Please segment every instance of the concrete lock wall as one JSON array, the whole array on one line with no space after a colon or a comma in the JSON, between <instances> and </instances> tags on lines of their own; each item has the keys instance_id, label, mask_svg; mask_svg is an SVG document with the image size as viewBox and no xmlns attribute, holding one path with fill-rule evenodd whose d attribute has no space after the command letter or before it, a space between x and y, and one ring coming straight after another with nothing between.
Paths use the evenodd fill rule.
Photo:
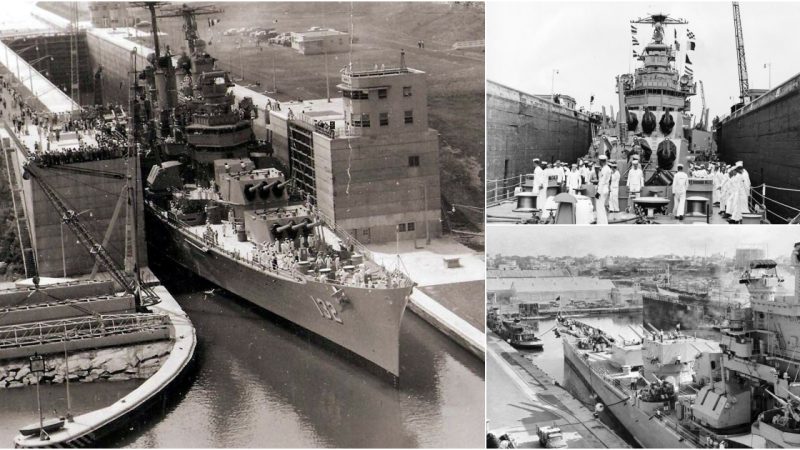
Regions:
<instances>
[{"instance_id":1,"label":"concrete lock wall","mask_svg":"<svg viewBox=\"0 0 800 450\"><path fill-rule=\"evenodd\" d=\"M796 175L800 169L800 156L798 156L798 142L800 138L800 97L795 87L795 92L788 92L782 96L752 111L727 120L720 127L718 133L718 144L723 160L730 163L741 160L748 171L753 187L765 183L770 186L800 190L800 179ZM788 205L800 204L800 193L781 190L767 189L767 197ZM782 217L790 219L797 215L797 212L768 201L767 208ZM776 215L769 215L768 220L782 222Z\"/></svg>"},{"instance_id":2,"label":"concrete lock wall","mask_svg":"<svg viewBox=\"0 0 800 450\"><path fill-rule=\"evenodd\" d=\"M547 161L559 160L573 163L579 157L587 153L591 142L591 126L587 115L498 84L487 80L487 163L486 176L487 180L500 180L532 172L532 159L537 157Z\"/></svg>"},{"instance_id":3,"label":"concrete lock wall","mask_svg":"<svg viewBox=\"0 0 800 450\"><path fill-rule=\"evenodd\" d=\"M317 197L320 210L329 217L332 210L336 225L346 230L363 242L379 243L401 239L421 238L426 236L425 222L427 217L429 232L432 238L441 235L441 195L439 175L438 144L438 133L429 129L426 133L330 140L316 133L314 142L315 154ZM407 230L409 223L413 223L414 230L401 232L397 236L398 225L403 224ZM410 157L419 157L418 165L410 165Z\"/></svg>"},{"instance_id":4,"label":"concrete lock wall","mask_svg":"<svg viewBox=\"0 0 800 450\"><path fill-rule=\"evenodd\" d=\"M101 64L103 68L102 84L105 104L111 101L127 105L131 77L129 73L131 69L129 52L120 46L105 40L89 32L86 36L89 60L93 73ZM139 52L136 59L137 70L141 70L147 65L146 56Z\"/></svg>"},{"instance_id":5,"label":"concrete lock wall","mask_svg":"<svg viewBox=\"0 0 800 450\"><path fill-rule=\"evenodd\" d=\"M27 197L33 201L26 204L31 225L40 276L64 276L65 269L67 277L90 273L96 260L78 241L77 237L67 225L62 225L62 219L37 183L27 179L24 183ZM46 181L66 202L69 208L80 214L79 218L97 242L102 242L126 180L102 177L92 174L82 174L51 169L39 169ZM119 265L123 264L125 255L125 204L123 200L117 221L112 231L106 250ZM69 166L125 174L125 159L116 159L69 164ZM140 240L140 255L142 266L146 265L146 254L144 250L143 213L140 208L139 220ZM62 230L64 246L62 258Z\"/></svg>"},{"instance_id":6,"label":"concrete lock wall","mask_svg":"<svg viewBox=\"0 0 800 450\"><path fill-rule=\"evenodd\" d=\"M43 74L56 86L62 91L70 95L71 76L70 71L70 34L56 32L54 33L3 39L9 48L17 52L22 52L19 56L28 61L40 60L33 67ZM78 73L81 99L74 99L82 104L91 103L93 96L93 75L87 43L86 33L83 31L78 34L77 44L78 54ZM20 73L23 80L28 77L28 73ZM52 62L47 56L53 57Z\"/></svg>"}]
</instances>

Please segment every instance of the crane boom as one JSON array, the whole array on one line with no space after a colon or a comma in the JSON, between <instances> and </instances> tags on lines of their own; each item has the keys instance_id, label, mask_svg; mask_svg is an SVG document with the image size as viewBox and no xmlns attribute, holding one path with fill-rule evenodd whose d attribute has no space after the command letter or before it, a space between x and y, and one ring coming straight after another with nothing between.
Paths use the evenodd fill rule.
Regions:
<instances>
[{"instance_id":1,"label":"crane boom","mask_svg":"<svg viewBox=\"0 0 800 450\"><path fill-rule=\"evenodd\" d=\"M749 100L749 84L746 64L745 53L741 20L738 2L733 2L733 11L737 54L740 96L743 103Z\"/></svg>"},{"instance_id":2,"label":"crane boom","mask_svg":"<svg viewBox=\"0 0 800 450\"><path fill-rule=\"evenodd\" d=\"M104 247L97 242L81 222L74 210L70 209L53 188L45 180L41 175L39 169L35 163L30 163L25 166L25 170L37 183L41 188L45 195L60 215L63 221L74 233L77 237L80 244L88 251L96 257L99 262L109 273L114 279L127 293L134 293L134 287L121 270L117 268L116 264Z\"/></svg>"}]
</instances>

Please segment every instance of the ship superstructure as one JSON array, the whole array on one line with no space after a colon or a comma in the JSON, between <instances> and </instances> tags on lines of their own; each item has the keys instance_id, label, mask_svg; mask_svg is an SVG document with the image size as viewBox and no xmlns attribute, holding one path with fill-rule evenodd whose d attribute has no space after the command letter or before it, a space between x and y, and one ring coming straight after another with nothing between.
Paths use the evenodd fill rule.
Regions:
<instances>
[{"instance_id":1,"label":"ship superstructure","mask_svg":"<svg viewBox=\"0 0 800 450\"><path fill-rule=\"evenodd\" d=\"M777 294L783 280L775 261L767 259L751 260L741 275L740 282L749 291L752 319L741 319L735 310L731 311L731 327L723 327L718 340L701 340L679 332L664 332L654 328L643 339L641 379L646 380L651 374L678 387L675 394L659 398L650 409L642 407L641 396L633 383L626 389L626 384L615 380L630 380L630 370L617 365L615 370L609 370L611 358L595 345L590 348L583 343L588 338L564 339L565 356L614 414L644 447L715 447L721 444L754 447L796 447L800 441L800 386L797 381L800 365L796 335L798 328L800 282L800 243L796 243L791 258L795 279L794 295ZM668 426L653 422L654 417Z\"/></svg>"},{"instance_id":2,"label":"ship superstructure","mask_svg":"<svg viewBox=\"0 0 800 450\"><path fill-rule=\"evenodd\" d=\"M652 25L653 30L652 39L637 58L643 64L632 74L624 74L617 77L617 91L621 98L625 121L620 124L623 140L633 147L640 146L643 165L652 162L651 168L663 171L673 170L678 163L685 163L688 151L688 143L684 136L684 128L689 125L690 96L695 95L695 85L692 73L685 70L682 75L675 66L676 50L669 42L670 28L689 24L685 19L675 19L666 14L658 13L630 21L634 24Z\"/></svg>"}]
</instances>

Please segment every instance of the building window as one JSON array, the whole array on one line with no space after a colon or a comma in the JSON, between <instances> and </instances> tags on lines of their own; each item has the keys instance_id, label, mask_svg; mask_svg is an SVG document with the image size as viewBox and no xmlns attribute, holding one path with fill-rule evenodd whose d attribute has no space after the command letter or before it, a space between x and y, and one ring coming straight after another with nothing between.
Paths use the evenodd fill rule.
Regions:
<instances>
[{"instance_id":1,"label":"building window","mask_svg":"<svg viewBox=\"0 0 800 450\"><path fill-rule=\"evenodd\" d=\"M406 224L404 223L402 223L398 225L398 232L405 232L406 230Z\"/></svg>"},{"instance_id":2,"label":"building window","mask_svg":"<svg viewBox=\"0 0 800 450\"><path fill-rule=\"evenodd\" d=\"M407 223L406 226L407 231L415 231L415 223L413 222L409 222L411 223Z\"/></svg>"},{"instance_id":3,"label":"building window","mask_svg":"<svg viewBox=\"0 0 800 450\"><path fill-rule=\"evenodd\" d=\"M408 97L412 96L412 89L410 86L407 86L403 87L403 95L404 97Z\"/></svg>"},{"instance_id":4,"label":"building window","mask_svg":"<svg viewBox=\"0 0 800 450\"><path fill-rule=\"evenodd\" d=\"M388 113L384 112L383 112L379 114L379 120L380 126L388 126L389 124L389 117Z\"/></svg>"},{"instance_id":5,"label":"building window","mask_svg":"<svg viewBox=\"0 0 800 450\"><path fill-rule=\"evenodd\" d=\"M381 99L386 99L388 95L387 96L388 92L387 89L383 88L384 89L378 89L378 98Z\"/></svg>"},{"instance_id":6,"label":"building window","mask_svg":"<svg viewBox=\"0 0 800 450\"><path fill-rule=\"evenodd\" d=\"M369 96L369 91L351 91L351 96L353 100L368 100Z\"/></svg>"},{"instance_id":7,"label":"building window","mask_svg":"<svg viewBox=\"0 0 800 450\"><path fill-rule=\"evenodd\" d=\"M413 124L413 110L408 110L410 111L405 111L404 118L404 123L407 124Z\"/></svg>"},{"instance_id":8,"label":"building window","mask_svg":"<svg viewBox=\"0 0 800 450\"><path fill-rule=\"evenodd\" d=\"M416 155L414 156L409 156L408 161L409 167L419 167L420 163L420 157Z\"/></svg>"},{"instance_id":9,"label":"building window","mask_svg":"<svg viewBox=\"0 0 800 450\"><path fill-rule=\"evenodd\" d=\"M366 128L370 127L370 119L369 114L364 113L362 114L351 114L351 123L353 127L361 127Z\"/></svg>"},{"instance_id":10,"label":"building window","mask_svg":"<svg viewBox=\"0 0 800 450\"><path fill-rule=\"evenodd\" d=\"M369 97L369 91L351 90L343 90L341 95L345 98L350 98L354 100L367 100Z\"/></svg>"}]
</instances>

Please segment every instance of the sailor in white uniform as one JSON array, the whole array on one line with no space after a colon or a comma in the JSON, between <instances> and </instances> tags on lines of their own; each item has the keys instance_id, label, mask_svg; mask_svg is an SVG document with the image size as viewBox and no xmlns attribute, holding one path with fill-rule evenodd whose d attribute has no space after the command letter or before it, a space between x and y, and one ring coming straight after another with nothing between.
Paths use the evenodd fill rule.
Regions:
<instances>
[{"instance_id":1,"label":"sailor in white uniform","mask_svg":"<svg viewBox=\"0 0 800 450\"><path fill-rule=\"evenodd\" d=\"M546 185L547 181L544 170L540 165L540 159L536 157L533 161L534 165L533 180L533 185L532 192L537 195L536 208L543 212L546 202Z\"/></svg>"},{"instance_id":2,"label":"sailor in white uniform","mask_svg":"<svg viewBox=\"0 0 800 450\"><path fill-rule=\"evenodd\" d=\"M609 201L609 212L614 213L619 213L619 189L620 179L621 175L617 168L617 163L614 161L612 161L608 164L611 168L612 172L610 180Z\"/></svg>"},{"instance_id":3,"label":"sailor in white uniform","mask_svg":"<svg viewBox=\"0 0 800 450\"><path fill-rule=\"evenodd\" d=\"M567 176L567 187L569 195L576 195L578 190L582 187L582 178L581 174L577 169L577 164L572 164L571 170Z\"/></svg>"},{"instance_id":4,"label":"sailor in white uniform","mask_svg":"<svg viewBox=\"0 0 800 450\"><path fill-rule=\"evenodd\" d=\"M745 179L742 172L743 168L739 167L733 169L734 176L730 180L730 197L728 213L731 215L730 220L734 223L741 223L742 218L742 214L749 211L746 205L746 201L747 191ZM743 196L746 199L743 201Z\"/></svg>"},{"instance_id":5,"label":"sailor in white uniform","mask_svg":"<svg viewBox=\"0 0 800 450\"><path fill-rule=\"evenodd\" d=\"M612 171L607 164L607 158L605 154L599 155L600 173L598 178L597 195L595 204L596 214L596 223L599 225L608 223L606 208L606 204L608 201L610 191L611 175Z\"/></svg>"},{"instance_id":6,"label":"sailor in white uniform","mask_svg":"<svg viewBox=\"0 0 800 450\"><path fill-rule=\"evenodd\" d=\"M743 167L743 161L737 161L736 166L741 173L744 190L739 201L743 204L741 206L743 212L749 212L749 200L751 189L751 183L748 171Z\"/></svg>"},{"instance_id":7,"label":"sailor in white uniform","mask_svg":"<svg viewBox=\"0 0 800 450\"><path fill-rule=\"evenodd\" d=\"M629 195L629 210L631 209L633 204L632 199L640 197L642 188L644 187L644 176L643 171L639 163L639 155L632 156L632 166L629 170L626 185L628 187Z\"/></svg>"},{"instance_id":8,"label":"sailor in white uniform","mask_svg":"<svg viewBox=\"0 0 800 450\"><path fill-rule=\"evenodd\" d=\"M676 173L674 176L672 184L672 190L674 198L674 205L673 216L679 220L683 220L685 213L685 206L686 194L688 186L688 175L683 170L683 164L678 164Z\"/></svg>"}]
</instances>

